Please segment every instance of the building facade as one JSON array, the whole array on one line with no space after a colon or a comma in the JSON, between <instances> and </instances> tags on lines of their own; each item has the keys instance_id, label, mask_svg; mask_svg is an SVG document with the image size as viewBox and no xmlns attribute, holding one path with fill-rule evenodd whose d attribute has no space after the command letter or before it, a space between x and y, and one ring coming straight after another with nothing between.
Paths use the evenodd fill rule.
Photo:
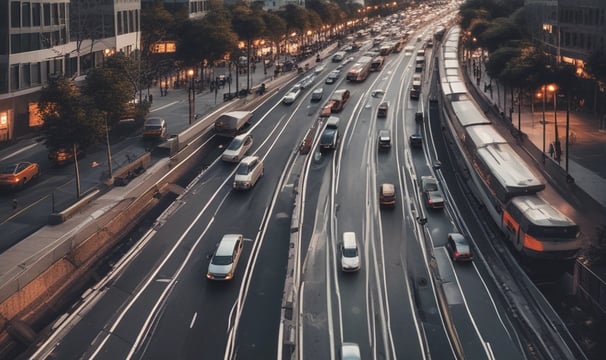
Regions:
<instances>
[{"instance_id":1,"label":"building facade","mask_svg":"<svg viewBox=\"0 0 606 360\"><path fill-rule=\"evenodd\" d=\"M0 23L0 144L17 138L30 132L42 124L37 112L37 100L39 91L54 77L65 76L77 80L93 67L102 65L104 56L119 52L129 55L138 53L140 41L140 0L0 0L0 14L4 14Z\"/></svg>"},{"instance_id":2,"label":"building facade","mask_svg":"<svg viewBox=\"0 0 606 360\"><path fill-rule=\"evenodd\" d=\"M592 53L606 51L606 1L602 0L525 0L530 28L534 39L543 45L544 49L558 62L564 62L573 64L581 68Z\"/></svg>"}]
</instances>

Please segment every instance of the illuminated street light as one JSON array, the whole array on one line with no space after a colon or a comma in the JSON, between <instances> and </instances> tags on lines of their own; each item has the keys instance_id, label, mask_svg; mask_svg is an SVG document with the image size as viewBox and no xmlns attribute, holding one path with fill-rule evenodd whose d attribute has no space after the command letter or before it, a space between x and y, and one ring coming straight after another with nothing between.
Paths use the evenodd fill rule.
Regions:
<instances>
[{"instance_id":1,"label":"illuminated street light","mask_svg":"<svg viewBox=\"0 0 606 360\"><path fill-rule=\"evenodd\" d=\"M190 68L187 72L188 77L189 81L188 97L189 105L189 122L190 126L192 124L195 111L195 99L194 78L194 70Z\"/></svg>"}]
</instances>

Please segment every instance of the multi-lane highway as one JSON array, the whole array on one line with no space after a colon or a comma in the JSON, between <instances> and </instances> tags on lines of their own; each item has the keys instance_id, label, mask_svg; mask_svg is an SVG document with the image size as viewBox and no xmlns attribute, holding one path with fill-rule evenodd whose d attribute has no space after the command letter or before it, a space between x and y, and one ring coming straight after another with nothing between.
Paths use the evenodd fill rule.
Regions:
<instances>
[{"instance_id":1,"label":"multi-lane highway","mask_svg":"<svg viewBox=\"0 0 606 360\"><path fill-rule=\"evenodd\" d=\"M389 54L382 71L372 73L362 84L345 81L346 65L337 83L326 85L323 80L338 64L325 60L326 67L292 105L284 105L281 100L289 85L254 110L253 122L246 130L255 138L251 152L264 161L264 175L250 191L233 191L232 184L236 165L218 160L227 139L212 135L202 147L210 164L185 190L126 255L42 345L34 357L114 359L118 358L249 359L281 358L285 333L280 320L285 277L295 279L295 351L299 359L337 359L342 342L356 342L364 359L457 359L525 358L526 339L518 338L515 323L482 265L452 263L445 246L448 233L479 226L467 203L448 194L462 192L448 165L433 166L444 147L437 109L425 108L434 73L431 48L427 51L421 100L410 100L408 93L415 67L416 51L424 46L424 33L430 34L433 24L417 29L409 44L415 52ZM340 143L334 151L319 152L316 142L307 158L297 152L304 133L315 124L324 125L317 117L324 102L310 103L311 90L319 86L324 87L324 100L336 89L348 89L352 95L339 116ZM209 258L223 233L243 234L246 241L234 279L228 282L206 280ZM354 273L341 272L340 247L343 232L356 232L362 268ZM420 178L426 175L436 176L446 196L446 207L442 210L426 210L420 190ZM299 196L300 218L294 277L287 273L294 196ZM393 210L379 207L379 184L394 183L398 199ZM391 130L391 149L379 152L377 135L380 129ZM407 141L410 134L419 132L424 136L423 148L413 150ZM376 118L377 108L382 101L390 102L387 118ZM358 58L373 45L367 37L361 50L351 55ZM426 120L421 124L415 123L415 112L425 112ZM376 89L384 89L384 95L372 96Z\"/></svg>"}]
</instances>

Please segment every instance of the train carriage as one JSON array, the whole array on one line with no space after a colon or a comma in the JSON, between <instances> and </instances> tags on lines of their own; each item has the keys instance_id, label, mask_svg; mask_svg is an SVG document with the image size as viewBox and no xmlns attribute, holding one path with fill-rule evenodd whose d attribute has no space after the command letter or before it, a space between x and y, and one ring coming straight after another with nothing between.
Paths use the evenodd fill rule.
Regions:
<instances>
[{"instance_id":1,"label":"train carriage","mask_svg":"<svg viewBox=\"0 0 606 360\"><path fill-rule=\"evenodd\" d=\"M447 127L451 130L456 144L465 156L466 166L472 167L471 179L476 186L475 192L484 204L488 213L502 230L506 238L513 243L516 250L527 256L554 259L567 259L575 256L581 246L579 227L557 209L540 197L540 192L545 186L492 125L489 119L476 106L468 92L458 60L458 42L461 29L457 27L446 34L439 55L439 75L440 101L446 120Z\"/></svg>"}]
</instances>

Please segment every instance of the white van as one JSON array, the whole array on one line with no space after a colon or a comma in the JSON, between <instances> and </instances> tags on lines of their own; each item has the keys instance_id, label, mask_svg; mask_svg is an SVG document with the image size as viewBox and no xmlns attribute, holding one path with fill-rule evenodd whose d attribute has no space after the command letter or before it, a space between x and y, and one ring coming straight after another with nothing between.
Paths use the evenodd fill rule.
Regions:
<instances>
[{"instance_id":1,"label":"white van","mask_svg":"<svg viewBox=\"0 0 606 360\"><path fill-rule=\"evenodd\" d=\"M208 267L207 278L211 280L231 280L234 275L238 261L242 252L243 244L243 234L227 234L222 237L212 257Z\"/></svg>"},{"instance_id":2,"label":"white van","mask_svg":"<svg viewBox=\"0 0 606 360\"><path fill-rule=\"evenodd\" d=\"M358 248L356 238L355 232L343 232L343 240L341 246L341 265L342 271L347 272L358 271L360 268L360 260Z\"/></svg>"},{"instance_id":3,"label":"white van","mask_svg":"<svg viewBox=\"0 0 606 360\"><path fill-rule=\"evenodd\" d=\"M240 163L236 171L233 184L233 189L238 190L247 190L255 186L256 183L259 179L263 175L264 171L263 161L257 156L246 156Z\"/></svg>"}]
</instances>

